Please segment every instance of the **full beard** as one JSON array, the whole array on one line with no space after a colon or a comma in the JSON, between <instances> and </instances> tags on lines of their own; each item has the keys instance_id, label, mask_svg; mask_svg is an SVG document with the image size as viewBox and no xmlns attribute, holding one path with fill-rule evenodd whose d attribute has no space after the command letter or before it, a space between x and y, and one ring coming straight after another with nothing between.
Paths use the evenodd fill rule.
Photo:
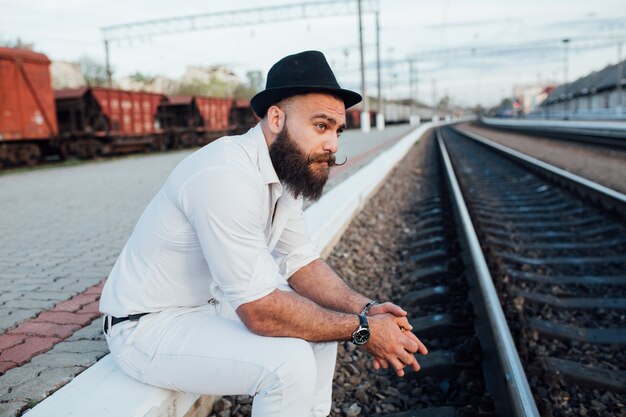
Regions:
<instances>
[{"instance_id":1,"label":"full beard","mask_svg":"<svg viewBox=\"0 0 626 417\"><path fill-rule=\"evenodd\" d=\"M301 196L311 200L318 200L322 195L324 186L329 176L330 167L335 165L335 156L330 153L313 154L308 156L301 152L297 145L292 139L285 124L284 127L270 147L269 152L272 163L279 179L288 190L297 198ZM322 165L324 161L328 165Z\"/></svg>"}]
</instances>

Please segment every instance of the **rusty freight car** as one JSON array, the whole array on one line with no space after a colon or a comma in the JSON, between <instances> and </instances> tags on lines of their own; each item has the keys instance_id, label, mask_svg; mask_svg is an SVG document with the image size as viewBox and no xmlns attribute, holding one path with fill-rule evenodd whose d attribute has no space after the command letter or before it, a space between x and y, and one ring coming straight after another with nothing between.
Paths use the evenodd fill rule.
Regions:
<instances>
[{"instance_id":1,"label":"rusty freight car","mask_svg":"<svg viewBox=\"0 0 626 417\"><path fill-rule=\"evenodd\" d=\"M157 118L161 126L165 130L170 146L174 148L193 146L202 146L221 136L229 134L233 129L230 122L230 115L233 104L233 100L229 98L221 98L187 95L180 95L176 96L169 96L167 101L160 104L157 110Z\"/></svg>"},{"instance_id":2,"label":"rusty freight car","mask_svg":"<svg viewBox=\"0 0 626 417\"><path fill-rule=\"evenodd\" d=\"M2 163L36 165L45 153L54 153L54 149L58 144L55 139L58 131L55 115L54 98L49 70L50 61L45 55L28 50L13 48L0 48L0 167Z\"/></svg>"},{"instance_id":3,"label":"rusty freight car","mask_svg":"<svg viewBox=\"0 0 626 417\"><path fill-rule=\"evenodd\" d=\"M167 99L164 95L156 93L129 91L98 87L55 91L57 115L63 138L63 152L86 158L103 155L136 151L162 150L166 148L165 135L156 117L156 108Z\"/></svg>"}]
</instances>

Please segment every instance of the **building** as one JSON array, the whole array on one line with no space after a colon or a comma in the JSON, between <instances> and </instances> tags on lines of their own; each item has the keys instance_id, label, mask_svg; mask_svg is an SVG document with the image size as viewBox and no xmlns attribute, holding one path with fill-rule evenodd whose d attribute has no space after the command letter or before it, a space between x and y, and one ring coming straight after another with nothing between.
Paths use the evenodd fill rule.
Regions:
<instances>
[{"instance_id":1,"label":"building","mask_svg":"<svg viewBox=\"0 0 626 417\"><path fill-rule=\"evenodd\" d=\"M541 105L539 110L533 113L534 116L549 118L594 119L626 119L626 69L625 60L617 64L608 66L601 70L593 72L570 83L558 86L546 99Z\"/></svg>"},{"instance_id":2,"label":"building","mask_svg":"<svg viewBox=\"0 0 626 417\"><path fill-rule=\"evenodd\" d=\"M53 89L57 89L78 88L85 87L87 83L81 71L80 65L79 63L75 63L59 61L52 61L50 68Z\"/></svg>"},{"instance_id":3,"label":"building","mask_svg":"<svg viewBox=\"0 0 626 417\"><path fill-rule=\"evenodd\" d=\"M521 115L526 115L537 110L542 102L546 99L551 91L553 91L556 86L552 85L536 84L538 85L530 85L516 86L514 87L513 96L520 107L515 109L516 114Z\"/></svg>"}]
</instances>

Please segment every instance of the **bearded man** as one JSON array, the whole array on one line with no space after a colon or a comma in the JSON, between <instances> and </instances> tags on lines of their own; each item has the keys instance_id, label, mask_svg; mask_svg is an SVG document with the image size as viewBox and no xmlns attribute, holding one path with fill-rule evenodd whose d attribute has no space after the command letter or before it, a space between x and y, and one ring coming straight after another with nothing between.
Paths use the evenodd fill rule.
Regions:
<instances>
[{"instance_id":1,"label":"bearded man","mask_svg":"<svg viewBox=\"0 0 626 417\"><path fill-rule=\"evenodd\" d=\"M100 308L104 315L104 333L115 361L125 373L145 383L175 390L212 395L254 395L252 416L326 416L330 413L332 380L336 357L337 341L351 341L372 354L375 368L392 366L400 377L407 366L420 370L414 354L427 349L412 333L404 310L391 303L377 303L349 288L322 259L308 235L302 209L303 198L318 199L335 160L339 136L345 128L345 109L361 101L360 94L340 88L322 52L308 51L283 58L270 69L265 90L254 96L250 105L263 120L243 136L224 137L207 145L181 162L146 208L110 274L102 294Z\"/></svg>"}]
</instances>

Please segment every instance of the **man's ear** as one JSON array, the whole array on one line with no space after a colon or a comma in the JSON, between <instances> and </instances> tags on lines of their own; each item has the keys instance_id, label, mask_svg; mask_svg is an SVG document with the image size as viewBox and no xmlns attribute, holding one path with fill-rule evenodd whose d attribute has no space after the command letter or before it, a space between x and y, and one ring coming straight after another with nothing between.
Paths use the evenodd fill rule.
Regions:
<instances>
[{"instance_id":1,"label":"man's ear","mask_svg":"<svg viewBox=\"0 0 626 417\"><path fill-rule=\"evenodd\" d=\"M268 109L266 114L268 127L269 127L272 134L276 135L282 131L286 119L285 112L276 105L271 105Z\"/></svg>"}]
</instances>

